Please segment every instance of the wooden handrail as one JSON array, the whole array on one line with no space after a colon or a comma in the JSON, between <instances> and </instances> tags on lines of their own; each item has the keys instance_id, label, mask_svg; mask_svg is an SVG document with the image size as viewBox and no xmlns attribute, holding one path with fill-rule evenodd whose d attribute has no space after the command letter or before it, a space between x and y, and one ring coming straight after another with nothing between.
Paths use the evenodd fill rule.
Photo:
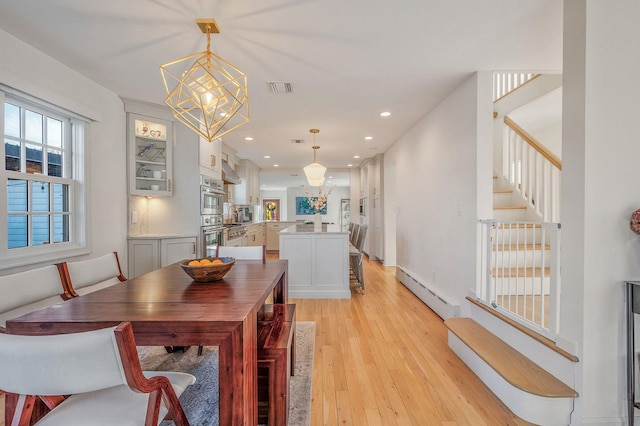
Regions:
<instances>
[{"instance_id":1,"label":"wooden handrail","mask_svg":"<svg viewBox=\"0 0 640 426\"><path fill-rule=\"evenodd\" d=\"M522 87L534 80L542 75L542 74L539 73L532 76L532 77L521 84L517 86L506 92L502 95L493 101L495 103L499 101L517 90Z\"/></svg>"},{"instance_id":2,"label":"wooden handrail","mask_svg":"<svg viewBox=\"0 0 640 426\"><path fill-rule=\"evenodd\" d=\"M504 118L504 123L510 128L545 158L560 171L562 170L562 161L554 154L545 147L538 141L512 120L506 116Z\"/></svg>"}]
</instances>

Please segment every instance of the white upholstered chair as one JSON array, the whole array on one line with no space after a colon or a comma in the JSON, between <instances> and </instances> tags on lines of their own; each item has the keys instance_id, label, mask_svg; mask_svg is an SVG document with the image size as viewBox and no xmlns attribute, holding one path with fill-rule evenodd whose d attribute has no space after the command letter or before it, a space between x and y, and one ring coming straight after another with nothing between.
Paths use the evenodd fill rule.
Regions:
<instances>
[{"instance_id":1,"label":"white upholstered chair","mask_svg":"<svg viewBox=\"0 0 640 426\"><path fill-rule=\"evenodd\" d=\"M265 261L266 257L266 249L264 245L260 246L248 246L238 247L222 246L218 246L217 251L217 257L232 257L236 259L253 260L261 260Z\"/></svg>"},{"instance_id":2,"label":"white upholstered chair","mask_svg":"<svg viewBox=\"0 0 640 426\"><path fill-rule=\"evenodd\" d=\"M165 416L179 426L189 425L178 398L187 387L195 382L195 377L187 373L169 372L143 372L140 366L131 324L123 323L118 326L80 333L42 336L32 336L0 334L0 388L9 393L7 397L16 402L14 416L7 424L28 425L36 397L42 399L51 409L36 425L120 425L157 425Z\"/></svg>"},{"instance_id":3,"label":"white upholstered chair","mask_svg":"<svg viewBox=\"0 0 640 426\"><path fill-rule=\"evenodd\" d=\"M33 311L59 303L63 301L65 292L61 278L54 265L44 267L0 277L0 333L4 330L7 320L29 313Z\"/></svg>"},{"instance_id":4,"label":"white upholstered chair","mask_svg":"<svg viewBox=\"0 0 640 426\"><path fill-rule=\"evenodd\" d=\"M113 285L127 280L122 272L117 252L113 252L96 258L74 262L63 262L56 265L58 268L65 284L68 297L72 297L81 296Z\"/></svg>"}]
</instances>

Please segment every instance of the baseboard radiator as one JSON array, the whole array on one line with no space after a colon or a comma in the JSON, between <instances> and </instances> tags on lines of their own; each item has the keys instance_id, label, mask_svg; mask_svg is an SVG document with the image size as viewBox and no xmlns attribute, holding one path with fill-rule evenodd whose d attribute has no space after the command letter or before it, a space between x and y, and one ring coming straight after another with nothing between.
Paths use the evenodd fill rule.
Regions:
<instances>
[{"instance_id":1,"label":"baseboard radiator","mask_svg":"<svg viewBox=\"0 0 640 426\"><path fill-rule=\"evenodd\" d=\"M437 314L443 319L447 319L459 316L460 309L460 305L453 303L430 286L424 283L403 266L396 266L396 278L411 291Z\"/></svg>"}]
</instances>

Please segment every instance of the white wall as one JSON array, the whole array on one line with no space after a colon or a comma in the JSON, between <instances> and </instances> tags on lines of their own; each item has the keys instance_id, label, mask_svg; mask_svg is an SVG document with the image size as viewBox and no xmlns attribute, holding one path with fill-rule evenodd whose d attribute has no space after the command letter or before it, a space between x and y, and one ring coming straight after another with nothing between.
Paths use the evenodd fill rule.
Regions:
<instances>
[{"instance_id":1,"label":"white wall","mask_svg":"<svg viewBox=\"0 0 640 426\"><path fill-rule=\"evenodd\" d=\"M323 222L327 222L339 224L340 222L340 200L344 198L349 198L349 187L336 187L329 196L327 202L327 214L322 216ZM302 187L289 187L287 190L287 220L292 221L300 220L305 221L313 221L313 215L296 215L295 202L295 198L306 196ZM323 187L322 192L325 193L331 188ZM315 192L317 195L317 189L309 188L310 192Z\"/></svg>"},{"instance_id":2,"label":"white wall","mask_svg":"<svg viewBox=\"0 0 640 426\"><path fill-rule=\"evenodd\" d=\"M422 281L437 289L439 294L446 296L455 303L462 303L470 288L475 288L476 265L476 253L477 191L476 181L477 177L477 99L478 79L475 74L457 88L454 92L411 129L384 154L384 169L390 171L395 170L395 180L385 175L385 199L396 204L396 209L387 205L385 213L386 227L393 221L388 218L395 214L396 230L396 263L408 269ZM391 193L395 194L395 202L388 198ZM491 113L487 115L489 129ZM488 144L491 148L491 139L489 134ZM392 253L389 249L385 247L385 253ZM491 179L490 167L487 173ZM387 247L393 242L387 241Z\"/></svg>"},{"instance_id":3,"label":"white wall","mask_svg":"<svg viewBox=\"0 0 640 426\"><path fill-rule=\"evenodd\" d=\"M287 203L288 205L287 190L261 190L261 200L268 199L280 199L280 204L279 221L288 221Z\"/></svg>"},{"instance_id":4,"label":"white wall","mask_svg":"<svg viewBox=\"0 0 640 426\"><path fill-rule=\"evenodd\" d=\"M4 84L94 120L91 125L91 133L89 137L89 161L87 165L90 227L88 229L93 252L85 257L95 257L110 251L118 251L121 256L121 264L126 266L127 200L126 161L126 120L122 102L118 96L5 32L0 29L0 83ZM13 272L6 269L3 274Z\"/></svg>"},{"instance_id":5,"label":"white wall","mask_svg":"<svg viewBox=\"0 0 640 426\"><path fill-rule=\"evenodd\" d=\"M148 234L178 234L199 235L200 229L200 179L199 168L194 166L198 164L199 146L199 140L198 135L181 123L174 122L176 133L173 156L173 195L169 197L157 197L148 200L149 208L149 223Z\"/></svg>"},{"instance_id":6,"label":"white wall","mask_svg":"<svg viewBox=\"0 0 640 426\"><path fill-rule=\"evenodd\" d=\"M558 122L551 125L536 129L529 133L560 159L562 158L562 123Z\"/></svg>"},{"instance_id":7,"label":"white wall","mask_svg":"<svg viewBox=\"0 0 640 426\"><path fill-rule=\"evenodd\" d=\"M640 12L640 3L635 0L619 0L613 2L566 0L564 12L564 74L563 119L562 299L561 336L576 343L580 362L576 367L577 389L581 396L576 399L575 423L624 424L626 415L626 391L624 298L623 281L640 279L640 237L629 230L629 219L632 212L640 207L640 189L636 174L640 152L637 134L639 85L635 83L640 65L640 56L634 54L640 44L640 27L636 24Z\"/></svg>"},{"instance_id":8,"label":"white wall","mask_svg":"<svg viewBox=\"0 0 640 426\"><path fill-rule=\"evenodd\" d=\"M4 58L0 63L0 83L4 84L51 103L92 119L88 148L89 162L87 166L90 234L92 253L75 259L95 257L110 251L118 251L123 269L127 273L127 236L131 220L127 210L128 191L127 175L126 116L123 103L119 96L38 51L7 33L0 30L0 56ZM130 197L140 211L139 220L145 220L146 234L180 234L199 235L200 226L199 207L199 169L193 166L198 164L198 137L181 123L176 123L176 134L174 150L174 195L170 197L159 197L148 199L144 197ZM11 269L1 273L12 273Z\"/></svg>"}]
</instances>

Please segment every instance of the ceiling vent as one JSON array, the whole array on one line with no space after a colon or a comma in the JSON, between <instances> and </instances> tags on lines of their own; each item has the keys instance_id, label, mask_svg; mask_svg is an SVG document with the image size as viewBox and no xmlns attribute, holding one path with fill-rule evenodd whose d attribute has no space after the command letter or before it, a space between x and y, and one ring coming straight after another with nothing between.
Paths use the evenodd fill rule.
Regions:
<instances>
[{"instance_id":1,"label":"ceiling vent","mask_svg":"<svg viewBox=\"0 0 640 426\"><path fill-rule=\"evenodd\" d=\"M298 144L304 144L304 139L293 139L292 138L291 143Z\"/></svg>"},{"instance_id":2,"label":"ceiling vent","mask_svg":"<svg viewBox=\"0 0 640 426\"><path fill-rule=\"evenodd\" d=\"M269 92L274 93L291 93L293 92L293 88L291 83L289 82L273 81L271 82L267 82Z\"/></svg>"}]
</instances>

